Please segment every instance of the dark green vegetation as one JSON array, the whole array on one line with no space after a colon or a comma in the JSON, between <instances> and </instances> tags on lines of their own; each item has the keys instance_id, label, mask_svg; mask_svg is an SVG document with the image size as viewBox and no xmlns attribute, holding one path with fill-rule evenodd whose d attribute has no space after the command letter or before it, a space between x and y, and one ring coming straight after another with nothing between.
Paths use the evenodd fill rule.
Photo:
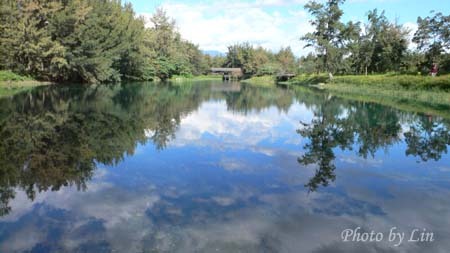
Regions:
<instances>
[{"instance_id":1,"label":"dark green vegetation","mask_svg":"<svg viewBox=\"0 0 450 253\"><path fill-rule=\"evenodd\" d=\"M445 153L450 142L450 108L431 108L432 114L410 113L363 100L349 100L321 91L316 91L303 87L284 89L277 87L259 87L236 84L236 89L230 89L230 84L207 83L186 83L179 85L132 84L77 86L53 86L41 87L15 95L11 98L0 98L0 205L1 215L10 211L9 200L14 198L16 187L25 190L29 198L33 199L37 192L51 190L55 191L66 185L75 185L82 191L92 176L97 163L113 165L122 161L126 155L134 154L137 145L151 141L157 149L164 149L173 139L183 117L198 109L203 102L223 100L228 110L238 114L246 115L276 107L279 111L287 112L297 100L315 113L312 122L301 122L298 133L309 140L304 147L305 153L298 161L304 165L316 163L320 166L307 186L311 191L322 185L327 185L330 180L334 180L334 152L335 148L348 149L356 148L357 153L363 157L374 156L377 149L386 149L400 140L401 122L417 122L410 130L404 132L407 145L406 155L415 156L422 160L437 160ZM392 105L400 108L404 105L391 101ZM428 110L424 105L422 110Z\"/></svg>"},{"instance_id":2,"label":"dark green vegetation","mask_svg":"<svg viewBox=\"0 0 450 253\"><path fill-rule=\"evenodd\" d=\"M122 80L144 80L167 79L174 75L196 75L207 72L211 58L203 55L196 45L182 39L176 30L174 21L167 17L163 10L158 10L151 19L151 28L145 28L143 18L136 18L131 5L117 0L109 1L105 0L93 1L69 0L65 1L53 0L25 0L20 2L13 0L3 0L0 6L0 52L2 56L0 62L0 69L11 70L19 74L29 76L41 80L60 82L68 81L93 83L102 82L116 82Z\"/></svg>"}]
</instances>

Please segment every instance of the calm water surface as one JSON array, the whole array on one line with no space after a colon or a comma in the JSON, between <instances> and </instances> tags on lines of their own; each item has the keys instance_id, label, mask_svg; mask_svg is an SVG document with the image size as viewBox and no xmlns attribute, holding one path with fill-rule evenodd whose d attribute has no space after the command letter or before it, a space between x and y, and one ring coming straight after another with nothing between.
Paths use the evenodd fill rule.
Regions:
<instances>
[{"instance_id":1,"label":"calm water surface","mask_svg":"<svg viewBox=\"0 0 450 253\"><path fill-rule=\"evenodd\" d=\"M302 88L290 89L254 87L237 83L231 84L201 82L175 85L134 84L107 86L45 87L0 100L0 252L317 252L448 252L450 248L450 120L446 108L437 116L399 110L368 102L345 100L328 93ZM342 230L358 228L363 232L383 233L381 242L343 242ZM413 229L434 233L434 242L407 242ZM399 241L390 242L388 236L392 227L406 234L403 242L396 247Z\"/></svg>"}]
</instances>

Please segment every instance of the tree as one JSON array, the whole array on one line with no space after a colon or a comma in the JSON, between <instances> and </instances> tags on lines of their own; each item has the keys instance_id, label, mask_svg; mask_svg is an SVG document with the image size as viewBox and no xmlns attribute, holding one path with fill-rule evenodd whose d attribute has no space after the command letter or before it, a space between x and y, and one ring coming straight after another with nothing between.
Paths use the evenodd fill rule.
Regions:
<instances>
[{"instance_id":1,"label":"tree","mask_svg":"<svg viewBox=\"0 0 450 253\"><path fill-rule=\"evenodd\" d=\"M421 116L416 124L410 126L409 131L405 132L405 141L407 145L406 155L412 155L416 157L420 157L421 160L425 162L429 160L433 160L437 161L441 159L443 154L447 153L447 148L450 144L450 131L444 125L439 122L437 122L431 118L425 116Z\"/></svg>"},{"instance_id":2,"label":"tree","mask_svg":"<svg viewBox=\"0 0 450 253\"><path fill-rule=\"evenodd\" d=\"M281 67L281 72L286 73L292 73L296 72L296 59L290 47L285 47L287 48L281 48L280 50L275 56L278 62L280 63Z\"/></svg>"},{"instance_id":3,"label":"tree","mask_svg":"<svg viewBox=\"0 0 450 253\"><path fill-rule=\"evenodd\" d=\"M151 28L146 31L145 45L150 53L151 64L155 71L155 75L162 80L166 80L174 75L197 75L205 72L205 66L203 62L203 55L199 49L198 46L188 41L183 40L176 28L176 24L174 20L167 16L166 12L162 9L158 8L155 13L150 19L151 24Z\"/></svg>"},{"instance_id":4,"label":"tree","mask_svg":"<svg viewBox=\"0 0 450 253\"><path fill-rule=\"evenodd\" d=\"M442 61L445 61L443 55L444 52L450 50L450 15L446 16L439 12L431 17L428 16L424 18L418 17L417 21L418 27L417 31L415 33L412 41L417 44L417 49L425 54L426 60L425 64L429 67L434 63L438 63Z\"/></svg>"},{"instance_id":5,"label":"tree","mask_svg":"<svg viewBox=\"0 0 450 253\"><path fill-rule=\"evenodd\" d=\"M407 39L408 31L404 29L399 25L388 22L383 10L378 16L377 8L368 13L368 36L370 37L373 48L372 54L372 58L370 62L369 69L375 72L386 72L389 70L399 71L403 57L407 49L408 44Z\"/></svg>"},{"instance_id":6,"label":"tree","mask_svg":"<svg viewBox=\"0 0 450 253\"><path fill-rule=\"evenodd\" d=\"M0 60L0 69L6 69L32 76L39 79L57 81L72 81L89 83L108 82L118 82L122 80L153 80L156 76L163 80L177 74L186 75L198 74L206 72L207 67L203 61L203 56L198 46L182 39L180 34L176 30L175 23L162 9L158 9L151 19L153 26L149 28L145 27L143 18L136 16L131 5L118 0L105 1L61 0L5 0L0 2L0 52L2 56Z\"/></svg>"},{"instance_id":7,"label":"tree","mask_svg":"<svg viewBox=\"0 0 450 253\"><path fill-rule=\"evenodd\" d=\"M338 68L338 66L341 61L343 54L339 47L339 46L343 39L342 36L342 31L344 28L344 24L339 20L343 14L343 11L338 7L346 0L328 0L324 5L315 1L311 1L306 4L305 8L310 14L314 16L314 19L310 21L311 25L315 27L315 31L311 33L307 33L304 37L300 38L308 43L305 47L314 47L322 63L319 70L330 72L335 72Z\"/></svg>"},{"instance_id":8,"label":"tree","mask_svg":"<svg viewBox=\"0 0 450 253\"><path fill-rule=\"evenodd\" d=\"M367 23L363 32L358 28L359 24L354 24L352 31L348 32L347 38L353 38L348 45L351 56L350 58L352 70L348 72L368 74L370 72L382 73L389 71L399 71L402 66L407 50L408 42L407 37L408 31L401 26L394 23L389 22L384 13L384 11L379 14L377 8L367 13ZM347 31L351 26L347 25Z\"/></svg>"},{"instance_id":9,"label":"tree","mask_svg":"<svg viewBox=\"0 0 450 253\"><path fill-rule=\"evenodd\" d=\"M67 65L65 58L65 50L63 46L56 41L52 40L48 30L49 23L52 17L62 8L58 1L45 1L41 2L34 0L21 1L19 4L14 1L7 1L2 4L2 20L7 22L1 26L2 34L0 45L5 52L2 64L4 68L8 68L19 73L32 75L39 79L48 80L52 79L59 70ZM6 15L12 15L7 18Z\"/></svg>"},{"instance_id":10,"label":"tree","mask_svg":"<svg viewBox=\"0 0 450 253\"><path fill-rule=\"evenodd\" d=\"M92 83L96 82L119 81L125 76L131 77L135 78L136 73L132 73L133 69L131 67L142 61L139 57L137 44L141 41L143 25L142 20L136 20L130 5L121 6L120 1L85 1L76 0L68 2L63 11L59 12L55 19L52 31L54 38L67 48L67 60L69 64L68 72L66 76L61 76L62 79L77 80ZM138 57L133 59L131 56Z\"/></svg>"},{"instance_id":11,"label":"tree","mask_svg":"<svg viewBox=\"0 0 450 253\"><path fill-rule=\"evenodd\" d=\"M225 64L227 67L238 68L242 68L244 75L250 76L257 73L257 68L259 64L256 59L255 55L255 51L252 45L247 42L242 44L236 44L228 47L227 59Z\"/></svg>"},{"instance_id":12,"label":"tree","mask_svg":"<svg viewBox=\"0 0 450 253\"><path fill-rule=\"evenodd\" d=\"M320 60L312 53L308 53L308 55L307 56L303 56L298 60L299 66L299 73L304 74L311 74L316 72L320 69L319 65L321 64L317 61Z\"/></svg>"}]
</instances>

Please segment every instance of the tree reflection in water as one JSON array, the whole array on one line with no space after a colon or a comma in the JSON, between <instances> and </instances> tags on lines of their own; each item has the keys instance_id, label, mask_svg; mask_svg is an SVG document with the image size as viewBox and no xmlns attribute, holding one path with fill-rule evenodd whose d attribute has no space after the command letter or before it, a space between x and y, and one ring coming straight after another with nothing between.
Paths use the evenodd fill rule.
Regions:
<instances>
[{"instance_id":1,"label":"tree reflection in water","mask_svg":"<svg viewBox=\"0 0 450 253\"><path fill-rule=\"evenodd\" d=\"M314 116L310 123L300 122L300 128L296 131L309 141L304 145L305 152L297 161L304 166L313 165L317 167L314 175L305 186L310 191L315 191L321 186L327 186L336 179L335 169L336 170L334 149L349 150L357 148L359 156L365 159L369 156L374 157L377 150L386 149L401 141L401 134L403 134L406 147L405 155L417 156L425 162L431 159L438 161L442 154L446 154L450 141L449 121L441 118L407 113L373 103L360 102L343 100L324 93L315 95L314 99L318 103L312 108ZM407 122L408 127L403 130L401 124Z\"/></svg>"},{"instance_id":2,"label":"tree reflection in water","mask_svg":"<svg viewBox=\"0 0 450 253\"><path fill-rule=\"evenodd\" d=\"M357 154L362 157L374 156L377 150L386 149L399 142L406 142L406 155L418 156L422 161L437 160L446 152L450 142L449 123L442 118L419 116L372 103L350 101L305 89L286 89L263 87L244 86L231 90L217 90L193 83L176 86L139 84L79 87L43 87L8 98L0 99L0 216L11 212L9 201L14 198L17 189L23 189L32 201L38 191L56 191L65 186L75 186L80 190L86 190L86 184L92 177L97 164L114 165L122 161L126 155L132 155L137 145L151 141L156 149L163 150L174 137L182 118L199 108L204 101L215 100L225 101L228 110L245 115L274 106L281 112L287 112L296 99L315 114L311 122L302 122L298 133L309 141L304 146L305 154L297 160L302 165L317 165L316 173L305 186L312 192L320 186L326 186L336 178L335 149L348 150L357 149ZM403 131L404 140L400 137Z\"/></svg>"},{"instance_id":3,"label":"tree reflection in water","mask_svg":"<svg viewBox=\"0 0 450 253\"><path fill-rule=\"evenodd\" d=\"M74 185L80 190L86 190L86 182L92 178L96 164L114 165L122 161L125 155L132 155L137 145L151 141L156 149L163 150L174 137L182 118L198 108L202 102L212 99L219 99L227 101L229 110L244 113L254 109L260 110L273 105L285 111L289 108L293 99L291 92L282 89L245 87L239 90L214 92L207 85L185 84L178 86L146 84L127 84L122 85L106 85L83 87L43 87L8 98L0 99L0 216L11 212L9 201L14 198L17 187L23 190L32 201L38 191L58 191L61 187Z\"/></svg>"},{"instance_id":4,"label":"tree reflection in water","mask_svg":"<svg viewBox=\"0 0 450 253\"><path fill-rule=\"evenodd\" d=\"M186 92L180 96L176 96L173 90L167 87L162 87L139 85L118 85L114 86L92 86L87 88L49 87L38 89L32 92L20 94L10 99L2 99L0 109L0 215L6 215L11 209L8 204L15 196L15 188L22 188L32 201L38 192L50 190L56 191L65 186L74 185L80 190L84 190L87 182L92 176L97 163L113 165L123 160L126 154L133 154L137 143L144 143L150 138L158 149L162 149L173 137L182 116L198 107L200 100L191 98L192 92Z\"/></svg>"},{"instance_id":5,"label":"tree reflection in water","mask_svg":"<svg viewBox=\"0 0 450 253\"><path fill-rule=\"evenodd\" d=\"M406 154L409 155L418 156L421 160L425 162L429 160L440 160L443 154L447 154L447 149L450 144L450 137L449 130L446 126L446 124L439 121L436 121L431 117L422 116L416 123L412 124L409 131L404 134L407 145Z\"/></svg>"}]
</instances>

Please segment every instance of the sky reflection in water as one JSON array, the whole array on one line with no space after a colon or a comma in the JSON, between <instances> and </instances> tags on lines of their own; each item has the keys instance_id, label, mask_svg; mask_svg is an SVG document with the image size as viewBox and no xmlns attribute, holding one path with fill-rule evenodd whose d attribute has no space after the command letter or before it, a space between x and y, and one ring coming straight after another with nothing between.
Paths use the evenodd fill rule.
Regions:
<instances>
[{"instance_id":1,"label":"sky reflection in water","mask_svg":"<svg viewBox=\"0 0 450 253\"><path fill-rule=\"evenodd\" d=\"M79 87L47 87L0 100L0 208L0 252L303 252L445 252L450 246L450 158L447 152L450 142L450 120L444 117L428 116L365 102L350 101L325 93L302 88L292 89L252 87L238 84L204 83L167 86L147 85L126 85ZM436 241L429 243L404 243L398 248L386 240L375 243L361 243L341 242L342 229L359 227L367 231L373 230L387 234L391 227L397 227L405 233L417 228L433 231Z\"/></svg>"}]
</instances>

